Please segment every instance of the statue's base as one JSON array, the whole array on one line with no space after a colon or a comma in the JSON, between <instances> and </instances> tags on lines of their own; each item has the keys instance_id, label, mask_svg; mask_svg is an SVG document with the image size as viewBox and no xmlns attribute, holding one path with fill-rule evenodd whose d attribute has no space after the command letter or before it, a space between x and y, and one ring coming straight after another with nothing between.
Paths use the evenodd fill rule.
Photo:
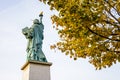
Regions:
<instances>
[{"instance_id":1,"label":"statue's base","mask_svg":"<svg viewBox=\"0 0 120 80\"><path fill-rule=\"evenodd\" d=\"M23 75L22 80L50 80L50 65L51 67L52 63L48 62L33 61L27 61L23 66L21 69L23 71Z\"/></svg>"}]
</instances>

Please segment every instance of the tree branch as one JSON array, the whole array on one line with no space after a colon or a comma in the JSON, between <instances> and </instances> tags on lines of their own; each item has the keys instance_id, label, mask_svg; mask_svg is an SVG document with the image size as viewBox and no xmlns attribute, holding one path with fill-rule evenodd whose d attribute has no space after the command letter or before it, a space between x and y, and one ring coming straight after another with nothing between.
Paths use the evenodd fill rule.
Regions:
<instances>
[{"instance_id":1,"label":"tree branch","mask_svg":"<svg viewBox=\"0 0 120 80\"><path fill-rule=\"evenodd\" d=\"M106 10L114 20L115 20L120 24L119 20L112 14L110 10L107 10L107 8L105 8ZM107 2L109 1L104 1L109 5L113 8L113 6L111 6L112 5Z\"/></svg>"},{"instance_id":2,"label":"tree branch","mask_svg":"<svg viewBox=\"0 0 120 80\"><path fill-rule=\"evenodd\" d=\"M113 50L113 51L109 49L105 46L106 50L110 52L120 53L120 51L117 51Z\"/></svg>"},{"instance_id":3,"label":"tree branch","mask_svg":"<svg viewBox=\"0 0 120 80\"><path fill-rule=\"evenodd\" d=\"M120 17L120 13L118 13L117 8L116 10L115 6L112 6L108 1L104 1L111 6L117 13Z\"/></svg>"},{"instance_id":4,"label":"tree branch","mask_svg":"<svg viewBox=\"0 0 120 80\"><path fill-rule=\"evenodd\" d=\"M108 39L114 41L120 41L119 39L112 39L108 37L102 35L95 32L88 27L87 28L88 30L94 34L106 39Z\"/></svg>"},{"instance_id":5,"label":"tree branch","mask_svg":"<svg viewBox=\"0 0 120 80\"><path fill-rule=\"evenodd\" d=\"M108 21L104 21L106 20L103 21L114 26L117 26L117 28L120 28L120 24L113 22L115 23L112 23Z\"/></svg>"}]
</instances>

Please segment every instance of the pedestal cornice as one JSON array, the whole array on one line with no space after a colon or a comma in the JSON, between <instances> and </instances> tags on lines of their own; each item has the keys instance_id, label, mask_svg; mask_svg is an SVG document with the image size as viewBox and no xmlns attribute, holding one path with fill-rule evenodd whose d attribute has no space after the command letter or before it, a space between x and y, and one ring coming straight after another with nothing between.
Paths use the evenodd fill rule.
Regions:
<instances>
[{"instance_id":1,"label":"pedestal cornice","mask_svg":"<svg viewBox=\"0 0 120 80\"><path fill-rule=\"evenodd\" d=\"M39 64L49 66L53 65L52 64L51 62L43 62L30 60L26 62L21 68L21 70L25 70L23 69L30 63L35 64Z\"/></svg>"}]
</instances>

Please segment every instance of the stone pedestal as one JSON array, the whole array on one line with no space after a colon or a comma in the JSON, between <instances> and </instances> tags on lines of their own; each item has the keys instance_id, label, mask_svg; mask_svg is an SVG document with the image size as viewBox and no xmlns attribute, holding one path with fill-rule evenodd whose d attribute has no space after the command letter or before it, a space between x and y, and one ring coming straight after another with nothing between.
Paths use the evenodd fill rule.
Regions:
<instances>
[{"instance_id":1,"label":"stone pedestal","mask_svg":"<svg viewBox=\"0 0 120 80\"><path fill-rule=\"evenodd\" d=\"M53 64L48 62L32 61L29 61L25 63L21 69L23 71L23 75L22 80L50 80L50 66Z\"/></svg>"}]
</instances>

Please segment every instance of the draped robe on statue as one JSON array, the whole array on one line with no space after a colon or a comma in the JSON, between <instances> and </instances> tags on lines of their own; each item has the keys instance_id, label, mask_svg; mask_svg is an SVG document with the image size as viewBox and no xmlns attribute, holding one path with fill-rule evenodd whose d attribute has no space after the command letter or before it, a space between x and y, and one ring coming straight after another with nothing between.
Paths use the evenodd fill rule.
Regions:
<instances>
[{"instance_id":1,"label":"draped robe on statue","mask_svg":"<svg viewBox=\"0 0 120 80\"><path fill-rule=\"evenodd\" d=\"M27 59L30 60L35 60L40 61L47 62L46 58L42 50L42 44L43 42L42 41L44 37L43 36L43 32L44 26L41 22L40 24L38 19L35 19L33 22L33 24L31 28L25 28L23 29L23 33L26 37L28 39L27 52Z\"/></svg>"}]
</instances>

